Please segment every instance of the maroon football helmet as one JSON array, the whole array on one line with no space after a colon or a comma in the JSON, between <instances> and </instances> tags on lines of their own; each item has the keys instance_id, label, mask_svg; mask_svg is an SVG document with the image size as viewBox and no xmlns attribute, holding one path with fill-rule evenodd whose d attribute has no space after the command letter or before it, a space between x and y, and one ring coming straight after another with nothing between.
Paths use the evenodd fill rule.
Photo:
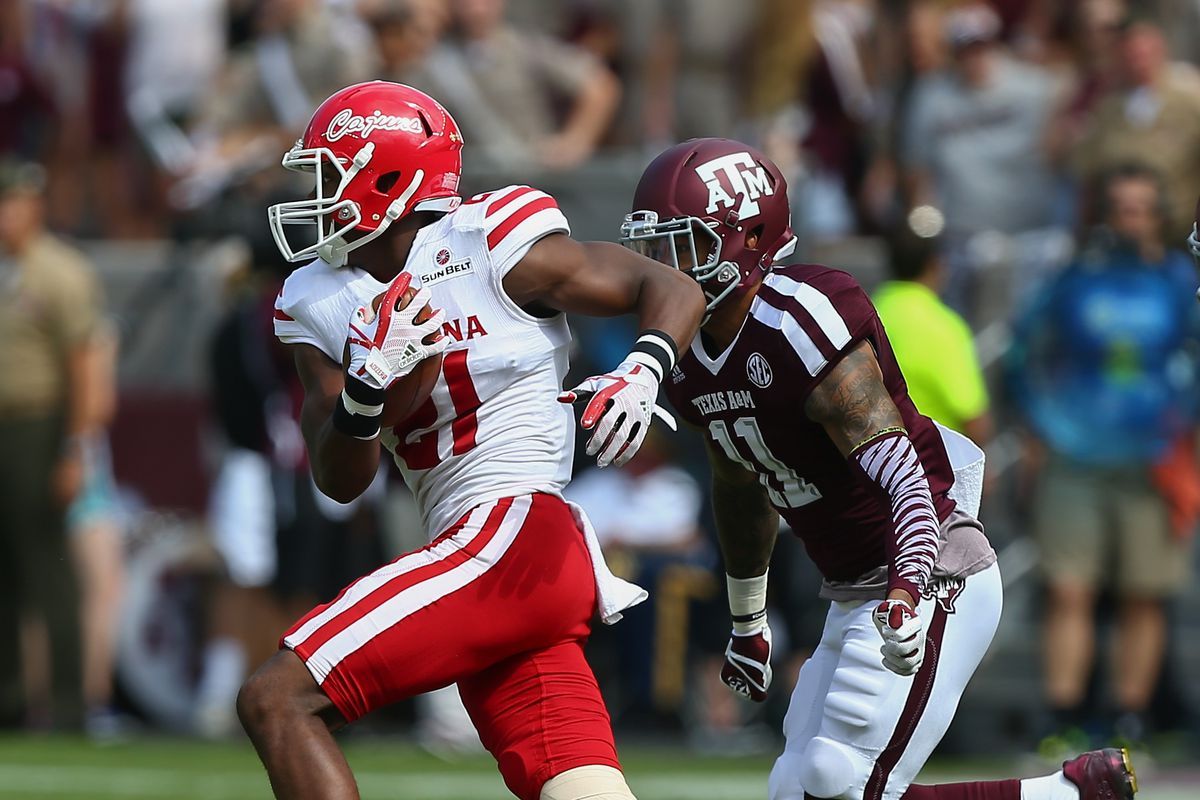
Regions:
<instances>
[{"instance_id":1,"label":"maroon football helmet","mask_svg":"<svg viewBox=\"0 0 1200 800\"><path fill-rule=\"evenodd\" d=\"M646 168L635 191L632 210L621 227L622 244L692 275L706 292L708 312L729 297L758 283L775 262L793 253L797 241L791 230L786 180L777 166L759 151L740 142L718 138L690 139L663 152ZM754 248L747 247L747 237L754 232L758 238Z\"/></svg>"}]
</instances>

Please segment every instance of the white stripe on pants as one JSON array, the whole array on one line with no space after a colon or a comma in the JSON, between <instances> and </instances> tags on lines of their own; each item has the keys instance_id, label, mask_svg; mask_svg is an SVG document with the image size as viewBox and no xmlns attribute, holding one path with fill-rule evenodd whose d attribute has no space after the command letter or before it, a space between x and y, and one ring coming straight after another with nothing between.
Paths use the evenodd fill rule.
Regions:
<instances>
[{"instance_id":1,"label":"white stripe on pants","mask_svg":"<svg viewBox=\"0 0 1200 800\"><path fill-rule=\"evenodd\" d=\"M459 531L422 551L402 557L359 580L341 598L299 630L285 639L285 644L293 649L301 645L324 624L339 624L339 615L351 611L356 603L369 597L372 592L423 566L429 566L446 559L472 542L477 535L490 533L492 537L476 556L432 577L404 588L377 607L357 619L349 620L329 639L305 659L305 664L319 684L344 659L370 642L375 636L412 614L467 585L497 564L515 540L523 525L532 503L532 494L515 497L493 532L483 529L498 503L493 502L476 508Z\"/></svg>"}]
</instances>

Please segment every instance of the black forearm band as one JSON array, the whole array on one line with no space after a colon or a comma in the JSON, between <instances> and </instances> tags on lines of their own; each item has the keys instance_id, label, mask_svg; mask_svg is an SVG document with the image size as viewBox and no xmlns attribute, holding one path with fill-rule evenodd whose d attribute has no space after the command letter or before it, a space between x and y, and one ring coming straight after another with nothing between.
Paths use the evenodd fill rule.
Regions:
<instances>
[{"instance_id":1,"label":"black forearm band","mask_svg":"<svg viewBox=\"0 0 1200 800\"><path fill-rule=\"evenodd\" d=\"M740 615L731 615L731 620L736 623L746 623L753 622L766 616L767 612L765 608L761 610L750 614Z\"/></svg>"},{"instance_id":2,"label":"black forearm band","mask_svg":"<svg viewBox=\"0 0 1200 800\"><path fill-rule=\"evenodd\" d=\"M351 375L347 375L344 384L345 392L352 400L366 406L382 405L385 401L386 395L386 390L373 387L361 380Z\"/></svg>"},{"instance_id":3,"label":"black forearm band","mask_svg":"<svg viewBox=\"0 0 1200 800\"><path fill-rule=\"evenodd\" d=\"M374 439L380 432L380 415L372 416L356 414L346 408L343 394L339 394L332 416L332 425L334 429L348 436L364 440ZM350 395L348 387L344 395ZM347 381L347 387L352 382Z\"/></svg>"},{"instance_id":4,"label":"black forearm band","mask_svg":"<svg viewBox=\"0 0 1200 800\"><path fill-rule=\"evenodd\" d=\"M663 380L673 369L678 357L677 345L669 335L659 330L647 329L639 334L631 353L641 353L650 358L659 368L659 381Z\"/></svg>"}]
</instances>

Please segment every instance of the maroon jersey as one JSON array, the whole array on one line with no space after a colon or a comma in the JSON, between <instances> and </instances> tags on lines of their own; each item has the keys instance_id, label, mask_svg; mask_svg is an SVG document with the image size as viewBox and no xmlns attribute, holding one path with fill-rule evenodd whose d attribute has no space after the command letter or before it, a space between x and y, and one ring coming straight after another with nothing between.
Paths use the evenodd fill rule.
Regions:
<instances>
[{"instance_id":1,"label":"maroon jersey","mask_svg":"<svg viewBox=\"0 0 1200 800\"><path fill-rule=\"evenodd\" d=\"M672 404L686 421L704 430L704 435L730 458L757 474L776 510L803 541L810 556L828 581L851 581L889 563L885 547L896 532L888 499L879 487L845 459L820 425L808 419L804 411L808 395L843 357L864 340L872 345L886 385L924 467L939 520L944 522L956 506L947 495L955 477L936 424L916 410L878 315L861 286L848 273L816 265L776 266L762 284L742 328L728 349L714 359L705 353L698 335L688 352L682 354L665 390Z\"/></svg>"}]
</instances>

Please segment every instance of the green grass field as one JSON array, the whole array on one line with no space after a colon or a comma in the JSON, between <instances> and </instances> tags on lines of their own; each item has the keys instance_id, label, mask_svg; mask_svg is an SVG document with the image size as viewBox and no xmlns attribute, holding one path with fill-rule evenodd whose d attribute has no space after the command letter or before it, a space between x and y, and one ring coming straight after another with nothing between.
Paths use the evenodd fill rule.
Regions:
<instances>
[{"instance_id":1,"label":"green grass field","mask_svg":"<svg viewBox=\"0 0 1200 800\"><path fill-rule=\"evenodd\" d=\"M210 744L190 740L152 739L100 746L72 738L0 738L0 798L95 800L150 798L157 800L247 800L270 797L265 777L250 747L239 743ZM347 749L365 800L500 800L508 796L489 758L481 756L446 763L402 741L374 740L348 743ZM630 783L640 800L764 800L771 758L765 756L728 758L696 755L682 750L626 747L622 753ZM1193 800L1200 797L1200 771L1152 774L1143 774L1141 800ZM1012 765L942 762L929 769L922 778L928 782L1000 776Z\"/></svg>"}]
</instances>

